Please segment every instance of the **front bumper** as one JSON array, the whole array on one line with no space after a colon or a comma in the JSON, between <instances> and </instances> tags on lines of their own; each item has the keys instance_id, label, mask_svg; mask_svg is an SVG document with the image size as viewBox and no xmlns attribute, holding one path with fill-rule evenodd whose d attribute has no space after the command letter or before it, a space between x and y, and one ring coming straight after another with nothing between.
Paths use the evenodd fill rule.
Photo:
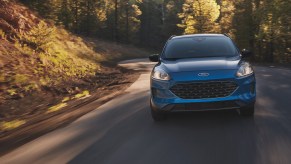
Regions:
<instances>
[{"instance_id":1,"label":"front bumper","mask_svg":"<svg viewBox=\"0 0 291 164\"><path fill-rule=\"evenodd\" d=\"M192 111L200 110L198 111L211 110L236 109L239 108L249 106L255 103L256 99L256 85L255 74L249 76L240 78L235 78L213 79L205 79L205 81L210 80L216 81L214 80L234 81L238 86L234 92L228 96L224 97L214 98L192 99L183 99L178 97L170 91L170 88L177 83L179 83L182 81L162 81L151 79L151 108L156 111L161 111L165 112L174 111L189 111L194 110ZM186 82L194 82L192 80Z\"/></svg>"}]
</instances>

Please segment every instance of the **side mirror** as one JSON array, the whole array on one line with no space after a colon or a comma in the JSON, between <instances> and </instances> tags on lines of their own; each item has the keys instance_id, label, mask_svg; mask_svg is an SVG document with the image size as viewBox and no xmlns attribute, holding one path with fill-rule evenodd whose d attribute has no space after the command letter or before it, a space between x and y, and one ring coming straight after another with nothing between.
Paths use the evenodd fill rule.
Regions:
<instances>
[{"instance_id":1,"label":"side mirror","mask_svg":"<svg viewBox=\"0 0 291 164\"><path fill-rule=\"evenodd\" d=\"M149 56L149 60L152 62L158 62L159 60L159 54L154 54Z\"/></svg>"},{"instance_id":2,"label":"side mirror","mask_svg":"<svg viewBox=\"0 0 291 164\"><path fill-rule=\"evenodd\" d=\"M252 52L246 49L243 49L241 52L242 58L247 58L251 56L252 54Z\"/></svg>"}]
</instances>

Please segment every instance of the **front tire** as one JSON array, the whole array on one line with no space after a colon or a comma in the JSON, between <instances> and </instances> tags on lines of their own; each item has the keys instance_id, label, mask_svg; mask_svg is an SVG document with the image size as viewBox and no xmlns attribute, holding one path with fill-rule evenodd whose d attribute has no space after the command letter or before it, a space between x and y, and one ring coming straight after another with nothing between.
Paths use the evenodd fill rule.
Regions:
<instances>
[{"instance_id":1,"label":"front tire","mask_svg":"<svg viewBox=\"0 0 291 164\"><path fill-rule=\"evenodd\" d=\"M249 117L254 115L255 108L253 103L252 105L245 107L240 108L239 111L240 115L243 116L248 116Z\"/></svg>"}]
</instances>

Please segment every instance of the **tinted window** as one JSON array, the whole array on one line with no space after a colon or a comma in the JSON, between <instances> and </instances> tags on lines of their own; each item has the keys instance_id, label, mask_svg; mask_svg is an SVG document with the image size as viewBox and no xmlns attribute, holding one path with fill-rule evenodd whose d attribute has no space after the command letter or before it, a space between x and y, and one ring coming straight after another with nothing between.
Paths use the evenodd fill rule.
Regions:
<instances>
[{"instance_id":1,"label":"tinted window","mask_svg":"<svg viewBox=\"0 0 291 164\"><path fill-rule=\"evenodd\" d=\"M197 37L181 38L170 40L167 45L165 49L163 58L169 59L180 58L188 58L209 57L229 57L238 55L237 49L236 48L230 39L226 37L212 36L208 36L204 37Z\"/></svg>"}]
</instances>

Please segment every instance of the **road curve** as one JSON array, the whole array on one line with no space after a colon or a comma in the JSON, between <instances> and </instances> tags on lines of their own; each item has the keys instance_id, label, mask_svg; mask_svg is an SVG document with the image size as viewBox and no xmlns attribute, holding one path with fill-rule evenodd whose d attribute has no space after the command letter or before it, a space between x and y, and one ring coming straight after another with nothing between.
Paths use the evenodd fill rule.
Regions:
<instances>
[{"instance_id":1,"label":"road curve","mask_svg":"<svg viewBox=\"0 0 291 164\"><path fill-rule=\"evenodd\" d=\"M155 123L151 118L149 108L149 70L153 65L143 60L134 60L121 63L130 69L146 70L134 84L126 90L126 94L116 98L84 116L67 126L49 133L22 146L0 158L1 163L41 163L73 163L124 164L291 164L291 70L278 68L262 67L255 67L257 82L257 90L258 94L256 106L256 112L254 118L242 118L234 110L226 111L182 113L170 116L165 122Z\"/></svg>"}]
</instances>

